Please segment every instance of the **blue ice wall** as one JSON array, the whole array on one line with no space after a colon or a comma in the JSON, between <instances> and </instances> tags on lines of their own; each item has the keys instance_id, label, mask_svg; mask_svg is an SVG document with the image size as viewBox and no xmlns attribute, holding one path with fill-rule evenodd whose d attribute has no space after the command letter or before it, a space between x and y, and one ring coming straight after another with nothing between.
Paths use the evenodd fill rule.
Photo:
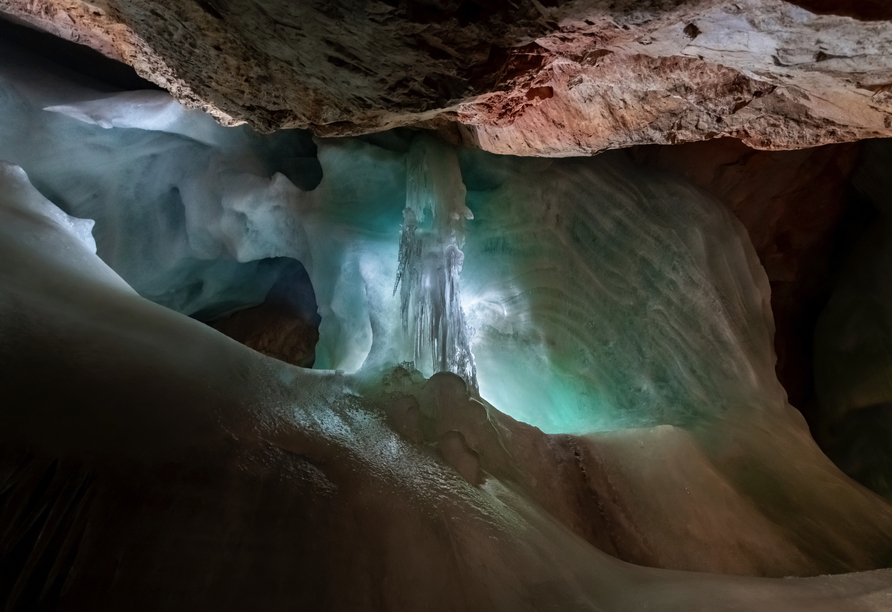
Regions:
<instances>
[{"instance_id":1,"label":"blue ice wall","mask_svg":"<svg viewBox=\"0 0 892 612\"><path fill-rule=\"evenodd\" d=\"M736 409L756 410L784 404L784 394L774 375L769 284L743 228L722 205L673 177L645 171L628 163L622 151L587 159L559 160L502 158L476 151L462 153L469 204L474 214L465 248L464 295L469 322L477 329L472 348L478 365L481 394L516 417L551 431L577 431L657 424L689 424Z\"/></svg>"},{"instance_id":2,"label":"blue ice wall","mask_svg":"<svg viewBox=\"0 0 892 612\"><path fill-rule=\"evenodd\" d=\"M630 166L621 151L585 159L551 160L502 157L452 147L427 135L404 131L356 139L319 140L297 131L262 137L245 128L223 128L199 112L184 109L162 92L110 92L9 49L0 62L0 112L9 119L0 124L0 159L21 165L43 194L72 216L94 220L98 255L141 295L183 313L211 317L261 302L290 257L307 268L322 319L315 367L351 371L373 381L394 364L411 360L426 376L438 369L464 370L468 382L475 362L480 394L501 410L550 432L580 432L667 423L688 426L733 410L756 411L784 405L785 396L774 374L768 282L742 227L721 205L678 179ZM417 241L416 279L394 294L408 210L420 220L424 209L434 222ZM419 200L419 180L430 187ZM417 163L423 148L429 162Z\"/></svg>"}]
</instances>

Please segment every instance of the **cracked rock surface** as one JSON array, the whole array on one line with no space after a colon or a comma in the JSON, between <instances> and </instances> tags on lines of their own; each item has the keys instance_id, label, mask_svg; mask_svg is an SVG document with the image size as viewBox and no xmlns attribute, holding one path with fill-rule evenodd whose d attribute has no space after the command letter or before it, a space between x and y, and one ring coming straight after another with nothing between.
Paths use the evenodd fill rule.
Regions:
<instances>
[{"instance_id":1,"label":"cracked rock surface","mask_svg":"<svg viewBox=\"0 0 892 612\"><path fill-rule=\"evenodd\" d=\"M189 106L203 108L227 124L247 122L264 131L285 127L310 127L322 135L361 134L408 124L435 128L457 140L492 152L523 155L570 156L647 143L675 143L730 136L758 149L792 149L892 135L892 12L880 2L749 0L554 1L520 0L314 0L297 3L273 0L0 0L0 14L85 44L126 63Z\"/></svg>"}]
</instances>

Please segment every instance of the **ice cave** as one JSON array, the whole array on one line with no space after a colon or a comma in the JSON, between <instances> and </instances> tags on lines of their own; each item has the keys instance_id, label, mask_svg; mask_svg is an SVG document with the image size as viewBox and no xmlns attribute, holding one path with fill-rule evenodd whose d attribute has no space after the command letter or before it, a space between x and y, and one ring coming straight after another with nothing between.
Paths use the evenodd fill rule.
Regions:
<instances>
[{"instance_id":1,"label":"ice cave","mask_svg":"<svg viewBox=\"0 0 892 612\"><path fill-rule=\"evenodd\" d=\"M0 0L0 611L19 611L705 611L892 611L892 80L892 7L879 0Z\"/></svg>"}]
</instances>

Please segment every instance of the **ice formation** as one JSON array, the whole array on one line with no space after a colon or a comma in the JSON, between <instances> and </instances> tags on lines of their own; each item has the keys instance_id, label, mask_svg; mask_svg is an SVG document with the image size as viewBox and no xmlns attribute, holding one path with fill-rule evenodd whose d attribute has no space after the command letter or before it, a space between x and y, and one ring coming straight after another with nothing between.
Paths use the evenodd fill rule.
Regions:
<instances>
[{"instance_id":1,"label":"ice formation","mask_svg":"<svg viewBox=\"0 0 892 612\"><path fill-rule=\"evenodd\" d=\"M553 432L594 431L634 425L683 424L734 408L742 410L783 409L783 393L773 373L767 282L742 229L722 207L677 180L631 169L619 153L585 161L522 160L456 150L432 137L404 133L361 140L311 141L302 131L263 138L243 129L223 129L202 113L183 110L161 92L128 92L101 96L60 76L35 81L22 74L30 59L4 67L3 111L26 119L0 126L0 156L25 167L36 184L73 215L95 220L99 255L142 295L185 314L207 318L261 302L283 268L286 257L301 261L308 271L322 320L315 367L365 373L373 381L396 363L411 362L425 375L452 370L513 416ZM304 159L285 176L277 159Z\"/></svg>"},{"instance_id":2,"label":"ice formation","mask_svg":"<svg viewBox=\"0 0 892 612\"><path fill-rule=\"evenodd\" d=\"M99 221L94 231L99 254L141 294L182 313L214 315L262 301L283 264L270 258L304 253L300 230L280 208L290 191L300 190L272 169L317 165L314 146L308 137L259 137L244 129L222 130L211 118L183 109L167 95L156 91L120 93L97 91L99 85L76 78L9 47L3 49L1 106L5 115L18 118L0 126L0 157L24 166L35 183L73 215ZM266 224L264 232L256 232L257 224Z\"/></svg>"},{"instance_id":3,"label":"ice formation","mask_svg":"<svg viewBox=\"0 0 892 612\"><path fill-rule=\"evenodd\" d=\"M456 153L444 143L430 136L422 135L414 138L407 156L407 197L399 250L399 263L394 293L400 288L400 312L403 329L410 339L412 348L409 360L428 376L439 371L457 373L476 393L477 385L476 367L470 345L471 331L466 323L461 300L460 277L463 265L464 221L474 217L465 204L466 191L463 184Z\"/></svg>"},{"instance_id":4,"label":"ice formation","mask_svg":"<svg viewBox=\"0 0 892 612\"><path fill-rule=\"evenodd\" d=\"M0 411L5 446L27 438L31 454L22 460L4 455L4 524L15 527L35 504L46 504L50 511L35 518L48 539L4 570L11 581L6 600L24 606L50 605L69 610L88 601L93 610L154 609L162 600L175 606L209 604L236 610L262 601L267 609L287 609L295 605L368 611L381 608L454 610L633 609L643 606L663 610L886 610L892 581L888 571L784 581L655 570L621 563L590 546L500 479L489 477L481 487L472 486L428 452L393 433L368 401L360 398L341 375L297 369L257 355L196 322L140 298L88 248L72 226L28 182L23 170L4 164L0 204L0 335L5 367L4 389L30 409ZM15 528L0 537L2 551L24 540ZM47 368L62 379L37 385ZM181 466L175 483L169 477L172 465ZM47 464L41 457L60 455L65 459ZM67 557L75 569L65 574L63 564ZM103 458L116 457L111 470Z\"/></svg>"},{"instance_id":5,"label":"ice formation","mask_svg":"<svg viewBox=\"0 0 892 612\"><path fill-rule=\"evenodd\" d=\"M0 68L0 169L0 354L4 401L0 409L1 523L2 595L17 606L75 608L89 600L97 610L209 607L247 609L418 610L888 610L892 593L889 570L788 580L665 571L656 566L774 576L823 574L884 566L892 546L892 507L842 475L819 451L774 376L767 280L741 227L720 204L673 177L635 169L618 153L582 160L521 160L456 149L429 136L400 131L361 139L315 140L300 131L268 137L219 127L204 116L173 106L162 94L107 92L4 47ZM223 312L261 301L284 265L284 257L306 266L322 319L315 371L264 358L185 315Z\"/></svg>"},{"instance_id":6,"label":"ice formation","mask_svg":"<svg viewBox=\"0 0 892 612\"><path fill-rule=\"evenodd\" d=\"M476 217L466 245L465 299L471 325L477 329L473 349L478 363L481 394L496 405L512 406L510 414L552 432L587 431L656 424L685 425L732 411L783 410L785 396L773 372L772 332L768 282L742 227L722 206L677 179L632 168L622 154L601 156L592 160L519 160L469 152L464 154L470 205Z\"/></svg>"}]
</instances>

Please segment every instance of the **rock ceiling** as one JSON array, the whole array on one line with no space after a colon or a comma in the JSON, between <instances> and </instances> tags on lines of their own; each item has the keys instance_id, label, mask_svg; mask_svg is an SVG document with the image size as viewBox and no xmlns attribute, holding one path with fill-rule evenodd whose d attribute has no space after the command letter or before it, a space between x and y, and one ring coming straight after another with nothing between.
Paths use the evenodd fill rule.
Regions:
<instances>
[{"instance_id":1,"label":"rock ceiling","mask_svg":"<svg viewBox=\"0 0 892 612\"><path fill-rule=\"evenodd\" d=\"M759 150L792 149L892 135L892 26L890 9L880 1L848 3L837 0L646 0L462 0L312 0L296 3L283 0L0 0L0 13L86 45L125 62L188 105L206 109L226 124L247 122L264 131L285 127L309 127L321 135L355 135L400 126L429 126L454 139L497 153L552 156L582 155L639 144L688 142L730 135Z\"/></svg>"}]
</instances>

